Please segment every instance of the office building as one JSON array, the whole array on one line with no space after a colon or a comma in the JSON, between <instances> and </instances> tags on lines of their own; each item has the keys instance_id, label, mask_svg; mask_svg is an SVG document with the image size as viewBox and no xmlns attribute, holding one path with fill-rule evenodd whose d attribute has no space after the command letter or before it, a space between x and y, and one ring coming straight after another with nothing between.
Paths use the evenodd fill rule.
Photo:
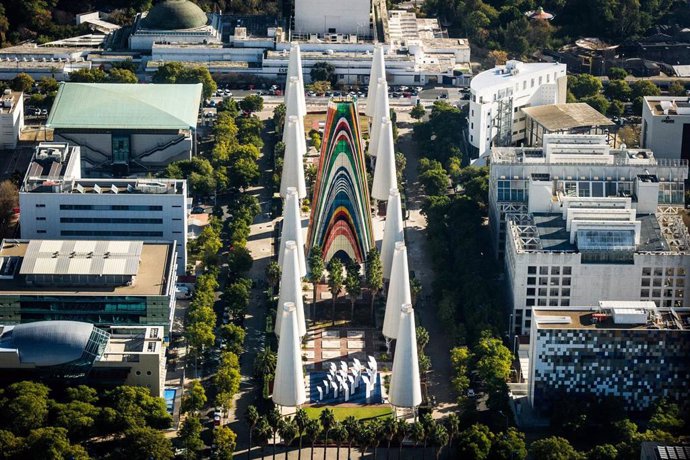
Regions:
<instances>
[{"instance_id":1,"label":"office building","mask_svg":"<svg viewBox=\"0 0 690 460\"><path fill-rule=\"evenodd\" d=\"M641 146L652 150L658 158L665 158L690 160L690 98L686 97L662 96L646 96L644 100L642 113Z\"/></svg>"},{"instance_id":2,"label":"office building","mask_svg":"<svg viewBox=\"0 0 690 460\"><path fill-rule=\"evenodd\" d=\"M174 161L190 159L196 142L196 130L202 90L202 84L156 84L148 85L93 83L62 83L58 91L46 125L54 130L54 141L80 145L82 166L92 175L106 176L156 172Z\"/></svg>"},{"instance_id":3,"label":"office building","mask_svg":"<svg viewBox=\"0 0 690 460\"><path fill-rule=\"evenodd\" d=\"M652 302L602 302L595 307L563 309L534 308L530 337L528 391L530 405L539 412L546 412L558 406L564 395L577 396L593 395L601 397L610 396L620 398L627 410L638 411L649 409L661 397L676 402L686 402L690 396L690 387L687 383L690 379L690 309L659 308Z\"/></svg>"},{"instance_id":4,"label":"office building","mask_svg":"<svg viewBox=\"0 0 690 460\"><path fill-rule=\"evenodd\" d=\"M353 0L346 2L339 0L296 0L295 5L294 28L297 33L302 34L356 34L368 35L371 28L371 0Z\"/></svg>"},{"instance_id":5,"label":"office building","mask_svg":"<svg viewBox=\"0 0 690 460\"><path fill-rule=\"evenodd\" d=\"M0 381L9 382L24 380L44 380L60 384L84 384L105 388L121 385L143 386L149 389L154 396L162 397L165 383L165 353L163 327L118 326L102 329L88 323L72 321L41 321L26 324L12 325L0 325Z\"/></svg>"},{"instance_id":6,"label":"office building","mask_svg":"<svg viewBox=\"0 0 690 460\"><path fill-rule=\"evenodd\" d=\"M22 92L16 92L6 89L2 95L0 102L0 150L7 149L14 149L16 147L21 130L24 125L24 105Z\"/></svg>"},{"instance_id":7,"label":"office building","mask_svg":"<svg viewBox=\"0 0 690 460\"><path fill-rule=\"evenodd\" d=\"M176 241L176 262L178 274L185 274L187 259L187 186L185 180L169 179L94 179L81 177L80 148L64 143L42 143L37 147L19 191L21 235L26 239L88 239L166 241Z\"/></svg>"},{"instance_id":8,"label":"office building","mask_svg":"<svg viewBox=\"0 0 690 460\"><path fill-rule=\"evenodd\" d=\"M601 299L612 299L629 301L646 300L654 301L658 307L686 307L690 283L690 237L681 216L684 200L684 182L688 176L688 161L658 159L648 150L616 150L609 148L605 136L545 135L543 148L494 148L491 155L489 216L494 248L499 256L504 252L510 302L512 306L511 329L515 334L529 333L532 307L568 307L578 305L593 305Z\"/></svg>"},{"instance_id":9,"label":"office building","mask_svg":"<svg viewBox=\"0 0 690 460\"><path fill-rule=\"evenodd\" d=\"M567 88L566 66L558 63L528 63L512 60L503 65L480 73L473 78L470 84L471 96L469 110L469 142L476 149L474 157L488 155L492 146L510 146L526 140L526 116L521 109L525 108L551 104L565 104Z\"/></svg>"},{"instance_id":10,"label":"office building","mask_svg":"<svg viewBox=\"0 0 690 460\"><path fill-rule=\"evenodd\" d=\"M116 325L161 326L168 335L175 310L175 242L166 242L69 240L18 240L4 239L0 248L0 323L8 325L38 321L65 320L87 322L103 328Z\"/></svg>"}]
</instances>

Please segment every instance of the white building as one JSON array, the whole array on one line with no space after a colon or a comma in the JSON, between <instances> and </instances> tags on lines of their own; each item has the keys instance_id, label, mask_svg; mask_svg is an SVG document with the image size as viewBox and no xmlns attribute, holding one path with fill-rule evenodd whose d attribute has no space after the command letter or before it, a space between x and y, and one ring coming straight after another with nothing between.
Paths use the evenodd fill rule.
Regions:
<instances>
[{"instance_id":1,"label":"white building","mask_svg":"<svg viewBox=\"0 0 690 460\"><path fill-rule=\"evenodd\" d=\"M187 186L185 180L165 179L96 179L82 178L80 166L80 148L62 143L41 143L37 148L20 189L19 197L21 213L20 222L22 239L102 239L113 240L176 241L177 251L176 265L178 274L184 274L186 270L187 254Z\"/></svg>"},{"instance_id":2,"label":"white building","mask_svg":"<svg viewBox=\"0 0 690 460\"><path fill-rule=\"evenodd\" d=\"M637 411L646 410L662 397L681 403L690 399L690 364L687 353L690 346L690 308L657 308L653 302L639 302L601 301L596 306L562 309L534 308L531 328L529 350L528 398L530 404L536 411L548 413L562 403L564 395L581 398L587 395L598 397L613 396L619 398L628 410Z\"/></svg>"},{"instance_id":3,"label":"white building","mask_svg":"<svg viewBox=\"0 0 690 460\"><path fill-rule=\"evenodd\" d=\"M613 150L605 143L605 136L583 135L546 135L543 148L494 148L491 157L490 186L490 223L495 251L504 250L510 300L512 305L511 330L519 334L528 334L532 307L568 307L576 305L595 305L600 299L635 300L652 300L660 307L686 307L690 283L690 237L679 213L684 203L684 181L688 176L687 161L658 159L648 150Z\"/></svg>"},{"instance_id":4,"label":"white building","mask_svg":"<svg viewBox=\"0 0 690 460\"><path fill-rule=\"evenodd\" d=\"M555 63L528 63L512 60L503 65L480 73L473 78L470 83L471 95L469 111L469 143L477 149L479 156L488 156L491 146L510 146L524 140L526 131L525 118L522 108L551 104L565 103L567 91L566 65Z\"/></svg>"},{"instance_id":5,"label":"white building","mask_svg":"<svg viewBox=\"0 0 690 460\"><path fill-rule=\"evenodd\" d=\"M341 0L295 0L295 21L294 30L299 34L345 34L368 35L371 21L371 0L350 0L345 2Z\"/></svg>"},{"instance_id":6,"label":"white building","mask_svg":"<svg viewBox=\"0 0 690 460\"><path fill-rule=\"evenodd\" d=\"M644 98L642 114L641 145L654 151L656 156L660 158L666 158L690 160L690 98L686 97L665 96L649 96Z\"/></svg>"},{"instance_id":7,"label":"white building","mask_svg":"<svg viewBox=\"0 0 690 460\"><path fill-rule=\"evenodd\" d=\"M21 130L24 125L24 112L23 93L11 91L10 89L6 89L2 95L0 102L0 150L5 149L12 149L16 148L17 143Z\"/></svg>"}]
</instances>

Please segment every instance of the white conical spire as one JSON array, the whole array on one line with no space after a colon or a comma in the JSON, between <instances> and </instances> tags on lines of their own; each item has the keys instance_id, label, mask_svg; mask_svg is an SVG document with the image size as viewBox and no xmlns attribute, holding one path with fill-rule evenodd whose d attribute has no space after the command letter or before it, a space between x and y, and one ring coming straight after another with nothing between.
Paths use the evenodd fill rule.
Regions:
<instances>
[{"instance_id":1,"label":"white conical spire","mask_svg":"<svg viewBox=\"0 0 690 460\"><path fill-rule=\"evenodd\" d=\"M390 115L388 96L388 86L385 78L379 78L376 93L375 112L372 119L370 134L370 140L368 152L370 156L376 156L378 147L379 135L382 118L391 116Z\"/></svg>"},{"instance_id":2,"label":"white conical spire","mask_svg":"<svg viewBox=\"0 0 690 460\"><path fill-rule=\"evenodd\" d=\"M278 305L282 305L287 302L291 302L295 304L297 317L298 333L300 337L306 335L306 325L304 317L304 312L301 281L299 274L299 265L297 251L297 244L293 241L286 241L285 246L280 285L279 292ZM277 336L280 336L282 331L282 314L278 308L274 330Z\"/></svg>"},{"instance_id":3,"label":"white conical spire","mask_svg":"<svg viewBox=\"0 0 690 460\"><path fill-rule=\"evenodd\" d=\"M281 177L280 190L281 197L286 197L288 188L295 188L300 199L306 198L306 186L304 173L303 160L306 151L306 147L303 129L298 116L289 116L285 125L285 150L283 166Z\"/></svg>"},{"instance_id":4,"label":"white conical spire","mask_svg":"<svg viewBox=\"0 0 690 460\"><path fill-rule=\"evenodd\" d=\"M391 269L396 242L404 242L402 211L400 197L397 188L391 188L388 200L382 245L381 250L381 258L383 269L383 276L386 280L391 278Z\"/></svg>"},{"instance_id":5,"label":"white conical spire","mask_svg":"<svg viewBox=\"0 0 690 460\"><path fill-rule=\"evenodd\" d=\"M376 154L377 160L376 162L371 195L375 200L384 201L388 200L390 189L397 186L395 158L391 119L385 115L381 120L380 129L378 133L378 148Z\"/></svg>"},{"instance_id":6,"label":"white conical spire","mask_svg":"<svg viewBox=\"0 0 690 460\"><path fill-rule=\"evenodd\" d=\"M383 49L381 44L376 44L374 50L374 51L370 73L367 100L367 105L365 109L365 114L370 117L374 117L374 111L377 100L376 98L378 81L379 78L385 78L385 67L383 55Z\"/></svg>"},{"instance_id":7,"label":"white conical spire","mask_svg":"<svg viewBox=\"0 0 690 460\"><path fill-rule=\"evenodd\" d=\"M279 309L282 318L283 332L279 340L277 359L272 399L276 405L294 407L302 405L306 402L306 392L300 347L300 338L298 331L297 307L292 302L285 302Z\"/></svg>"},{"instance_id":8,"label":"white conical spire","mask_svg":"<svg viewBox=\"0 0 690 460\"><path fill-rule=\"evenodd\" d=\"M415 326L414 311L411 304L404 304L401 309L392 373L389 388L389 400L392 405L397 407L412 408L419 406L422 402Z\"/></svg>"},{"instance_id":9,"label":"white conical spire","mask_svg":"<svg viewBox=\"0 0 690 460\"><path fill-rule=\"evenodd\" d=\"M306 105L304 93L304 85L300 47L298 43L295 42L291 43L289 60L287 74L286 79L287 77L284 99L286 106L288 105L288 101L291 96L295 97L298 104L297 106L302 116L306 115ZM293 95L293 90L289 84L292 77L296 77L298 83Z\"/></svg>"},{"instance_id":10,"label":"white conical spire","mask_svg":"<svg viewBox=\"0 0 690 460\"><path fill-rule=\"evenodd\" d=\"M383 335L390 339L397 339L400 316L400 306L404 304L411 304L411 295L408 266L407 251L404 242L397 242L395 245L395 252L393 258L391 274L387 297L383 327Z\"/></svg>"},{"instance_id":11,"label":"white conical spire","mask_svg":"<svg viewBox=\"0 0 690 460\"><path fill-rule=\"evenodd\" d=\"M292 88L286 99L286 121L291 116L296 116L299 122L300 131L299 129L301 142L305 145L305 152L306 150L306 144L304 138L304 129L303 118L306 114L306 107L302 108L300 105L299 96L299 83L297 77L289 77L288 80L287 87ZM285 123L283 131L283 142L287 143L287 123Z\"/></svg>"},{"instance_id":12,"label":"white conical spire","mask_svg":"<svg viewBox=\"0 0 690 460\"><path fill-rule=\"evenodd\" d=\"M285 248L288 241L295 241L297 248L297 254L299 266L298 273L300 277L306 276L307 271L304 247L304 237L301 222L297 190L290 186L287 190L283 211L283 221L282 225L280 246L278 254L278 262L279 266L283 266Z\"/></svg>"}]
</instances>

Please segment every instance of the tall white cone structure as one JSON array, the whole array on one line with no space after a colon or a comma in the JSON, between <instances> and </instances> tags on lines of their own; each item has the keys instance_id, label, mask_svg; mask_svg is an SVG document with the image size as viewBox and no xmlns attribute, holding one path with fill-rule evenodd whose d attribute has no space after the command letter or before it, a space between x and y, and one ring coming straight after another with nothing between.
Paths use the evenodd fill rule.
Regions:
<instances>
[{"instance_id":1,"label":"tall white cone structure","mask_svg":"<svg viewBox=\"0 0 690 460\"><path fill-rule=\"evenodd\" d=\"M286 244L289 241L295 241L297 248L297 254L299 266L298 276L302 277L306 276L307 270L304 246L304 237L301 222L298 197L297 190L290 186L287 190L283 211L283 222L282 226L280 246L278 254L278 263L281 268L283 267Z\"/></svg>"},{"instance_id":2,"label":"tall white cone structure","mask_svg":"<svg viewBox=\"0 0 690 460\"><path fill-rule=\"evenodd\" d=\"M397 183L394 146L391 121L388 116L384 116L381 120L378 135L378 147L376 155L377 159L375 169L371 194L374 199L387 202L391 188L396 187Z\"/></svg>"},{"instance_id":3,"label":"tall white cone structure","mask_svg":"<svg viewBox=\"0 0 690 460\"><path fill-rule=\"evenodd\" d=\"M411 296L407 252L404 242L397 242L395 245L395 250L393 258L391 274L387 297L383 327L383 335L389 339L397 339L400 317L400 306L404 304L411 304Z\"/></svg>"},{"instance_id":4,"label":"tall white cone structure","mask_svg":"<svg viewBox=\"0 0 690 460\"><path fill-rule=\"evenodd\" d=\"M299 83L297 77L288 77L287 87L290 89L290 93L286 99L286 121L291 116L296 116L298 120L300 129L299 132L301 136L303 146L304 144L306 152L306 146L304 132L304 123L303 118L307 113L306 106L302 107L299 98ZM286 123L283 130L283 142L287 143L287 123Z\"/></svg>"},{"instance_id":5,"label":"tall white cone structure","mask_svg":"<svg viewBox=\"0 0 690 460\"><path fill-rule=\"evenodd\" d=\"M306 334L306 325L304 317L304 311L301 282L299 274L299 268L297 252L297 244L293 241L287 241L283 260L279 294L278 305L283 305L287 302L292 302L295 306L297 318L298 334L300 338ZM281 335L283 325L282 324L283 315L279 307L278 308L274 330L277 336Z\"/></svg>"},{"instance_id":6,"label":"tall white cone structure","mask_svg":"<svg viewBox=\"0 0 690 460\"><path fill-rule=\"evenodd\" d=\"M383 49L380 43L375 45L370 73L368 90L367 103L365 110L365 114L370 117L374 117L374 111L377 100L376 98L378 81L379 78L385 78L385 67L383 53Z\"/></svg>"},{"instance_id":7,"label":"tall white cone structure","mask_svg":"<svg viewBox=\"0 0 690 460\"><path fill-rule=\"evenodd\" d=\"M414 311L411 304L404 304L401 309L392 373L389 388L389 401L394 407L413 408L419 406L422 401L415 326Z\"/></svg>"},{"instance_id":8,"label":"tall white cone structure","mask_svg":"<svg viewBox=\"0 0 690 460\"><path fill-rule=\"evenodd\" d=\"M289 188L295 188L300 200L306 197L306 186L304 173L303 160L306 150L305 139L302 124L299 117L295 116L289 116L285 125L285 150L283 166L281 177L280 190L281 197L286 197Z\"/></svg>"},{"instance_id":9,"label":"tall white cone structure","mask_svg":"<svg viewBox=\"0 0 690 460\"><path fill-rule=\"evenodd\" d=\"M287 77L284 101L287 107L290 96L295 96L298 103L298 109L302 116L306 115L306 105L304 93L304 82L302 68L300 45L294 42L291 45L287 73ZM289 85L292 77L296 77L298 84L296 88L296 94L292 94L293 90Z\"/></svg>"},{"instance_id":10,"label":"tall white cone structure","mask_svg":"<svg viewBox=\"0 0 690 460\"><path fill-rule=\"evenodd\" d=\"M292 302L285 302L279 309L282 318L283 332L279 340L275 377L272 398L275 404L282 406L295 407L306 403L306 392L300 347L300 338L298 331L297 307Z\"/></svg>"},{"instance_id":11,"label":"tall white cone structure","mask_svg":"<svg viewBox=\"0 0 690 460\"><path fill-rule=\"evenodd\" d=\"M371 125L369 138L370 140L368 153L372 156L376 156L378 147L379 135L382 117L389 117L390 115L388 96L388 86L385 78L379 78L376 92L375 113L374 113Z\"/></svg>"},{"instance_id":12,"label":"tall white cone structure","mask_svg":"<svg viewBox=\"0 0 690 460\"><path fill-rule=\"evenodd\" d=\"M391 188L388 199L383 239L381 249L381 257L384 279L391 279L391 270L396 242L404 242L403 224L401 203L400 199L400 195L397 188Z\"/></svg>"}]
</instances>

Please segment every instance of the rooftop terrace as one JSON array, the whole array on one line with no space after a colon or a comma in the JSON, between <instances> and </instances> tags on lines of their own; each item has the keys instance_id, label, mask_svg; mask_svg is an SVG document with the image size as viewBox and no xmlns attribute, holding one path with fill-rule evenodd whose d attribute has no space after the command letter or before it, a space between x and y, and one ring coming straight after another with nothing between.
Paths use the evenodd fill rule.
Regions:
<instances>
[{"instance_id":1,"label":"rooftop terrace","mask_svg":"<svg viewBox=\"0 0 690 460\"><path fill-rule=\"evenodd\" d=\"M641 302L612 302L620 305L608 307L598 307L564 310L543 310L536 307L533 314L538 329L580 329L601 330L610 329L633 330L675 330L690 331L690 309L686 308L672 309L668 308L644 307Z\"/></svg>"}]
</instances>

